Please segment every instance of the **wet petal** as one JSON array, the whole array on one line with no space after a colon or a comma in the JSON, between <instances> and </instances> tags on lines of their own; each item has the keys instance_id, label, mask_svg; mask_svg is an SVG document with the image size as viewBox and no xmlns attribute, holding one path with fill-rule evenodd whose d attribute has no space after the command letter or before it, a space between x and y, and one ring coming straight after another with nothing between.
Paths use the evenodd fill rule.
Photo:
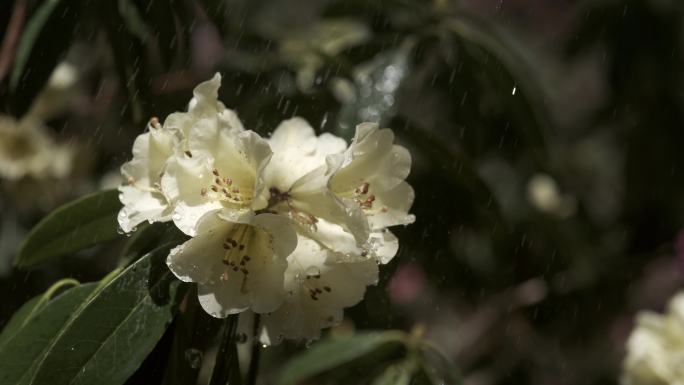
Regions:
<instances>
[{"instance_id":1,"label":"wet petal","mask_svg":"<svg viewBox=\"0 0 684 385\"><path fill-rule=\"evenodd\" d=\"M274 154L272 159L264 171L264 179L269 186L283 192L288 191L298 179L313 170L325 164L325 156L344 151L346 147L346 143L343 139L327 133L317 137L312 127L304 119L296 117L285 121L279 125L268 140Z\"/></svg>"},{"instance_id":2,"label":"wet petal","mask_svg":"<svg viewBox=\"0 0 684 385\"><path fill-rule=\"evenodd\" d=\"M328 263L331 252L313 240L300 236L296 250L289 257L284 283L288 294L283 304L278 310L262 316L262 326L259 337L263 343L272 344L278 343L282 338L299 339L314 339L319 337L321 329L329 327L341 321L344 308L354 305L362 299L367 286L377 282L377 264L373 261L367 261L348 263Z\"/></svg>"}]
</instances>

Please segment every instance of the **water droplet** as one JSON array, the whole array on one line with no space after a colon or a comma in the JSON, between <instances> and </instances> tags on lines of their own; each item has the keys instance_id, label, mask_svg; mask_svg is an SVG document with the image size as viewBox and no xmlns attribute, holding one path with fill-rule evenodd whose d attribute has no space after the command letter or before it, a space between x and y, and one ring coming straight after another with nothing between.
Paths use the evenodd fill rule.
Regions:
<instances>
[{"instance_id":1,"label":"water droplet","mask_svg":"<svg viewBox=\"0 0 684 385\"><path fill-rule=\"evenodd\" d=\"M517 88L515 85L512 90L512 95L515 95L517 90Z\"/></svg>"},{"instance_id":2,"label":"water droplet","mask_svg":"<svg viewBox=\"0 0 684 385\"><path fill-rule=\"evenodd\" d=\"M235 337L235 341L240 344L242 344L246 342L248 338L246 334L241 332L238 332Z\"/></svg>"},{"instance_id":3,"label":"water droplet","mask_svg":"<svg viewBox=\"0 0 684 385\"><path fill-rule=\"evenodd\" d=\"M311 277L314 276L320 276L320 269L316 266L309 266L305 271L306 275Z\"/></svg>"},{"instance_id":4,"label":"water droplet","mask_svg":"<svg viewBox=\"0 0 684 385\"><path fill-rule=\"evenodd\" d=\"M184 355L186 360L192 369L199 369L201 365L203 357L203 353L199 350L198 349L190 348L185 351Z\"/></svg>"},{"instance_id":5,"label":"water droplet","mask_svg":"<svg viewBox=\"0 0 684 385\"><path fill-rule=\"evenodd\" d=\"M269 346L266 344L262 344L261 347L265 349L266 348Z\"/></svg>"}]
</instances>

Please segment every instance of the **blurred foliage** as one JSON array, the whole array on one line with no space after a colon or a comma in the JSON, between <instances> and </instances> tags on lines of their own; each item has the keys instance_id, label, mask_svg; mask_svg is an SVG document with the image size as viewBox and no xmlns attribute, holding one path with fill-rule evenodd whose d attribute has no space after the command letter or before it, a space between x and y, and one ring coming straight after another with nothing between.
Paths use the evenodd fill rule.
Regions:
<instances>
[{"instance_id":1,"label":"blurred foliage","mask_svg":"<svg viewBox=\"0 0 684 385\"><path fill-rule=\"evenodd\" d=\"M684 4L675 0L611 0L574 3L534 1L501 2L384 0L380 1L224 1L207 0L74 2L17 0L0 5L4 32L0 54L0 112L18 119L27 114L59 62L66 61L78 70L78 83L61 113L45 118L56 139L79 147L78 161L67 179L0 180L0 256L5 267L15 258L27 230L56 205L105 186L104 177L130 156L130 146L149 118L184 109L193 86L219 70L223 75L221 101L238 112L246 127L266 135L284 118L303 115L315 128L349 138L357 122L374 119L393 129L415 160L409 182L415 187L416 224L396 231L403 247L363 302L346 313L356 329L411 329L419 323L425 327L425 339L439 346L440 354L423 354L420 365L402 348L342 365L341 373L325 372L326 383L412 383L422 383L457 382L450 377L454 361L468 384L616 384L623 346L635 310L660 307L684 281L684 205L683 106ZM98 280L116 266L138 260L159 239L157 223L131 238L84 250L29 272L3 267L0 287L8 299L0 305L0 319L7 320L20 305L65 276L84 281ZM206 374L205 368L222 348L207 342L235 326L195 315L192 304L185 301L172 325L128 383L170 383L181 378L206 383L226 373ZM287 375L331 339L309 349L292 343L262 351L262 382L287 381ZM188 363L187 348L199 349L204 358L197 368ZM302 351L304 355L283 366L283 360Z\"/></svg>"}]
</instances>

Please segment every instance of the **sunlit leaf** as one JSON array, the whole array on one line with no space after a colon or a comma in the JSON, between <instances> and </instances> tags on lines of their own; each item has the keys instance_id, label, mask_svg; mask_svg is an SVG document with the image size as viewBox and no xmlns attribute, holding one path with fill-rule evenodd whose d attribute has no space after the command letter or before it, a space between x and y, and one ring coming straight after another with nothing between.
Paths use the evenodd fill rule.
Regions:
<instances>
[{"instance_id":1,"label":"sunlit leaf","mask_svg":"<svg viewBox=\"0 0 684 385\"><path fill-rule=\"evenodd\" d=\"M77 251L99 243L114 239L118 236L117 214L121 206L118 197L118 192L114 190L110 190L95 193L60 207L47 216L32 229L20 250L15 264L23 268L36 266L57 257Z\"/></svg>"},{"instance_id":2,"label":"sunlit leaf","mask_svg":"<svg viewBox=\"0 0 684 385\"><path fill-rule=\"evenodd\" d=\"M296 384L303 380L352 361L375 351L390 344L399 344L403 338L401 334L390 332L383 333L362 333L346 338L336 338L325 340L316 344L299 356L289 362L283 371L277 383L281 385Z\"/></svg>"},{"instance_id":3,"label":"sunlit leaf","mask_svg":"<svg viewBox=\"0 0 684 385\"><path fill-rule=\"evenodd\" d=\"M28 384L103 384L107 385L122 384L137 368L153 348L166 329L175 314L177 302L182 293L180 283L173 276L164 263L170 246L163 246L145 256L122 272L75 309L66 323L48 338L50 342L43 348L44 353L27 374Z\"/></svg>"}]
</instances>

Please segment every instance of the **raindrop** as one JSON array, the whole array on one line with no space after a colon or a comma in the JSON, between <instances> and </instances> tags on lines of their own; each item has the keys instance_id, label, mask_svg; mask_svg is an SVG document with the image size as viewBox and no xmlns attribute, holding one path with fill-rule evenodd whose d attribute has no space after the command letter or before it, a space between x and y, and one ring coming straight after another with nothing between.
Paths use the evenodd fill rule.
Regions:
<instances>
[{"instance_id":1,"label":"raindrop","mask_svg":"<svg viewBox=\"0 0 684 385\"><path fill-rule=\"evenodd\" d=\"M320 276L320 270L318 267L314 266L309 266L305 271L306 275L310 277Z\"/></svg>"},{"instance_id":2,"label":"raindrop","mask_svg":"<svg viewBox=\"0 0 684 385\"><path fill-rule=\"evenodd\" d=\"M240 333L237 333L235 339L237 343L242 344L246 342L248 338L246 334L242 332L238 332Z\"/></svg>"},{"instance_id":3,"label":"raindrop","mask_svg":"<svg viewBox=\"0 0 684 385\"><path fill-rule=\"evenodd\" d=\"M186 360L192 369L199 369L201 365L203 357L203 353L199 350L198 349L190 348L185 351L184 355Z\"/></svg>"},{"instance_id":4,"label":"raindrop","mask_svg":"<svg viewBox=\"0 0 684 385\"><path fill-rule=\"evenodd\" d=\"M512 90L512 95L515 95L517 90L517 88L515 85Z\"/></svg>"}]
</instances>

